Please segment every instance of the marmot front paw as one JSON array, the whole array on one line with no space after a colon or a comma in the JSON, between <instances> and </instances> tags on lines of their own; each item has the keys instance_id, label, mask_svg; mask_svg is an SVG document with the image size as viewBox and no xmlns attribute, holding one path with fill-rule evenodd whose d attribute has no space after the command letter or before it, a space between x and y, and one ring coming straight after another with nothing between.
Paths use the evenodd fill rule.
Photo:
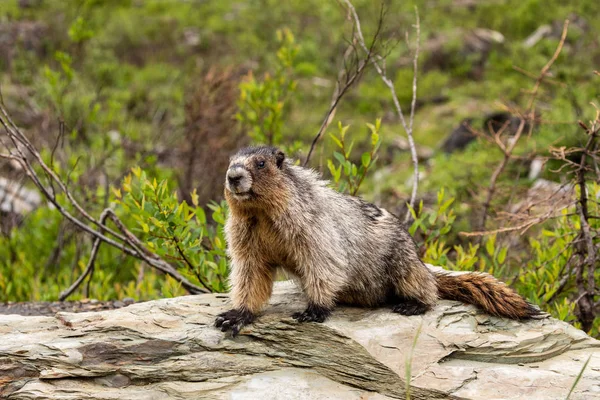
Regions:
<instances>
[{"instance_id":1,"label":"marmot front paw","mask_svg":"<svg viewBox=\"0 0 600 400\"><path fill-rule=\"evenodd\" d=\"M243 326L250 324L254 320L255 316L250 311L244 310L233 309L226 312L219 314L215 320L215 326L220 329L224 332L231 330L233 336L237 335Z\"/></svg>"}]
</instances>

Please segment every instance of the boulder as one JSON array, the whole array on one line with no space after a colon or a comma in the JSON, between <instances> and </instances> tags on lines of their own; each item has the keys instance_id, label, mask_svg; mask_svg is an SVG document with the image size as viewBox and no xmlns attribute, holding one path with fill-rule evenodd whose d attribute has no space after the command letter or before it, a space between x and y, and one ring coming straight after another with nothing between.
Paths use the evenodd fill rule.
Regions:
<instances>
[{"instance_id":1,"label":"boulder","mask_svg":"<svg viewBox=\"0 0 600 400\"><path fill-rule=\"evenodd\" d=\"M388 308L368 309L339 307L326 323L297 323L288 316L306 306L301 293L291 282L278 282L275 287L270 305L254 324L247 327L235 338L212 327L215 315L229 308L228 295L216 294L180 297L134 304L115 310L79 313L58 312L53 316L0 315L0 398L15 399L226 399L405 399L407 387L412 399L565 399L589 356L590 360L570 399L589 399L600 395L600 342L564 322L546 316L526 322L491 317L472 306L444 300L423 316L406 317L391 313Z\"/></svg>"},{"instance_id":2,"label":"boulder","mask_svg":"<svg viewBox=\"0 0 600 400\"><path fill-rule=\"evenodd\" d=\"M42 201L39 193L35 191L26 188L22 182L12 181L0 176L0 212L13 213L23 215L32 211L40 205Z\"/></svg>"}]
</instances>

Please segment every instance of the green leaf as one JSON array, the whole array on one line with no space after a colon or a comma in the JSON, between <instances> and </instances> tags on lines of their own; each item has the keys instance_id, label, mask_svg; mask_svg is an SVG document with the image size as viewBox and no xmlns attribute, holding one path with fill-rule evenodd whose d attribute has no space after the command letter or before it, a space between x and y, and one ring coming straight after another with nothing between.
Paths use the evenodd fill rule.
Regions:
<instances>
[{"instance_id":1,"label":"green leaf","mask_svg":"<svg viewBox=\"0 0 600 400\"><path fill-rule=\"evenodd\" d=\"M330 136L332 139L336 144L339 148L343 148L343 146L340 140L334 135L330 133Z\"/></svg>"},{"instance_id":2,"label":"green leaf","mask_svg":"<svg viewBox=\"0 0 600 400\"><path fill-rule=\"evenodd\" d=\"M354 141L353 140L350 144L350 145L347 151L346 152L346 159L349 159L352 151L352 149L354 145Z\"/></svg>"},{"instance_id":3,"label":"green leaf","mask_svg":"<svg viewBox=\"0 0 600 400\"><path fill-rule=\"evenodd\" d=\"M346 160L342 154L338 152L334 152L333 154L336 159L341 165L345 165L346 161Z\"/></svg>"},{"instance_id":4,"label":"green leaf","mask_svg":"<svg viewBox=\"0 0 600 400\"><path fill-rule=\"evenodd\" d=\"M363 154L361 158L362 164L366 169L370 164L371 160L371 154L367 152L363 153Z\"/></svg>"},{"instance_id":5,"label":"green leaf","mask_svg":"<svg viewBox=\"0 0 600 400\"><path fill-rule=\"evenodd\" d=\"M341 140L344 140L346 133L350 126L348 125L343 127L340 121L338 125L339 129L340 135Z\"/></svg>"},{"instance_id":6,"label":"green leaf","mask_svg":"<svg viewBox=\"0 0 600 400\"><path fill-rule=\"evenodd\" d=\"M504 260L505 261L508 249L508 247L503 247L500 251L497 259L499 264L504 264Z\"/></svg>"},{"instance_id":7,"label":"green leaf","mask_svg":"<svg viewBox=\"0 0 600 400\"><path fill-rule=\"evenodd\" d=\"M333 163L331 159L328 159L327 161L327 165L330 172L336 182L337 182L336 175L336 168Z\"/></svg>"},{"instance_id":8,"label":"green leaf","mask_svg":"<svg viewBox=\"0 0 600 400\"><path fill-rule=\"evenodd\" d=\"M195 212L196 217L198 221L201 225L205 225L206 223L206 216L204 210L200 207L196 207Z\"/></svg>"},{"instance_id":9,"label":"green leaf","mask_svg":"<svg viewBox=\"0 0 600 400\"><path fill-rule=\"evenodd\" d=\"M489 237L489 238L486 242L486 250L489 255L492 256L494 255L495 245L495 236L493 235Z\"/></svg>"},{"instance_id":10,"label":"green leaf","mask_svg":"<svg viewBox=\"0 0 600 400\"><path fill-rule=\"evenodd\" d=\"M373 147L377 145L379 142L379 134L375 133L372 133L371 138L371 144Z\"/></svg>"}]
</instances>

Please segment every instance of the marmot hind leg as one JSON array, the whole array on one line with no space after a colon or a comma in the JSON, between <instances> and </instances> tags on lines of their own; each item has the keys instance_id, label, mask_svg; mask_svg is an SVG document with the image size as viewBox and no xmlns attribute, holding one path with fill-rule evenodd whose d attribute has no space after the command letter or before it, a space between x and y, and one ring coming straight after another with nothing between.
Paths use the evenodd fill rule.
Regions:
<instances>
[{"instance_id":1,"label":"marmot hind leg","mask_svg":"<svg viewBox=\"0 0 600 400\"><path fill-rule=\"evenodd\" d=\"M398 300L400 301L392 306L392 312L407 316L424 314L426 312L432 307L422 302L417 299L411 298L403 298Z\"/></svg>"},{"instance_id":2,"label":"marmot hind leg","mask_svg":"<svg viewBox=\"0 0 600 400\"><path fill-rule=\"evenodd\" d=\"M431 309L436 304L438 297L438 290L435 278L419 260L417 263L409 265L401 265L392 277L395 294L391 300L393 307L393 312L405 315L420 315Z\"/></svg>"}]
</instances>

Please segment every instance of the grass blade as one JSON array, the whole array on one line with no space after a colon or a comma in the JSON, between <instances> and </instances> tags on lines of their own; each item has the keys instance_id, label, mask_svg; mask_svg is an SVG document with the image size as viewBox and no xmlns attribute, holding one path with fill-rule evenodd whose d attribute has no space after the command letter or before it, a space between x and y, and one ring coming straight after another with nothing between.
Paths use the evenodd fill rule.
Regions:
<instances>
[{"instance_id":1,"label":"grass blade","mask_svg":"<svg viewBox=\"0 0 600 400\"><path fill-rule=\"evenodd\" d=\"M583 375L584 372L587 366L591 359L592 355L590 355L587 360L584 364L581 370L573 384L566 398L566 400L568 400Z\"/></svg>"}]
</instances>

